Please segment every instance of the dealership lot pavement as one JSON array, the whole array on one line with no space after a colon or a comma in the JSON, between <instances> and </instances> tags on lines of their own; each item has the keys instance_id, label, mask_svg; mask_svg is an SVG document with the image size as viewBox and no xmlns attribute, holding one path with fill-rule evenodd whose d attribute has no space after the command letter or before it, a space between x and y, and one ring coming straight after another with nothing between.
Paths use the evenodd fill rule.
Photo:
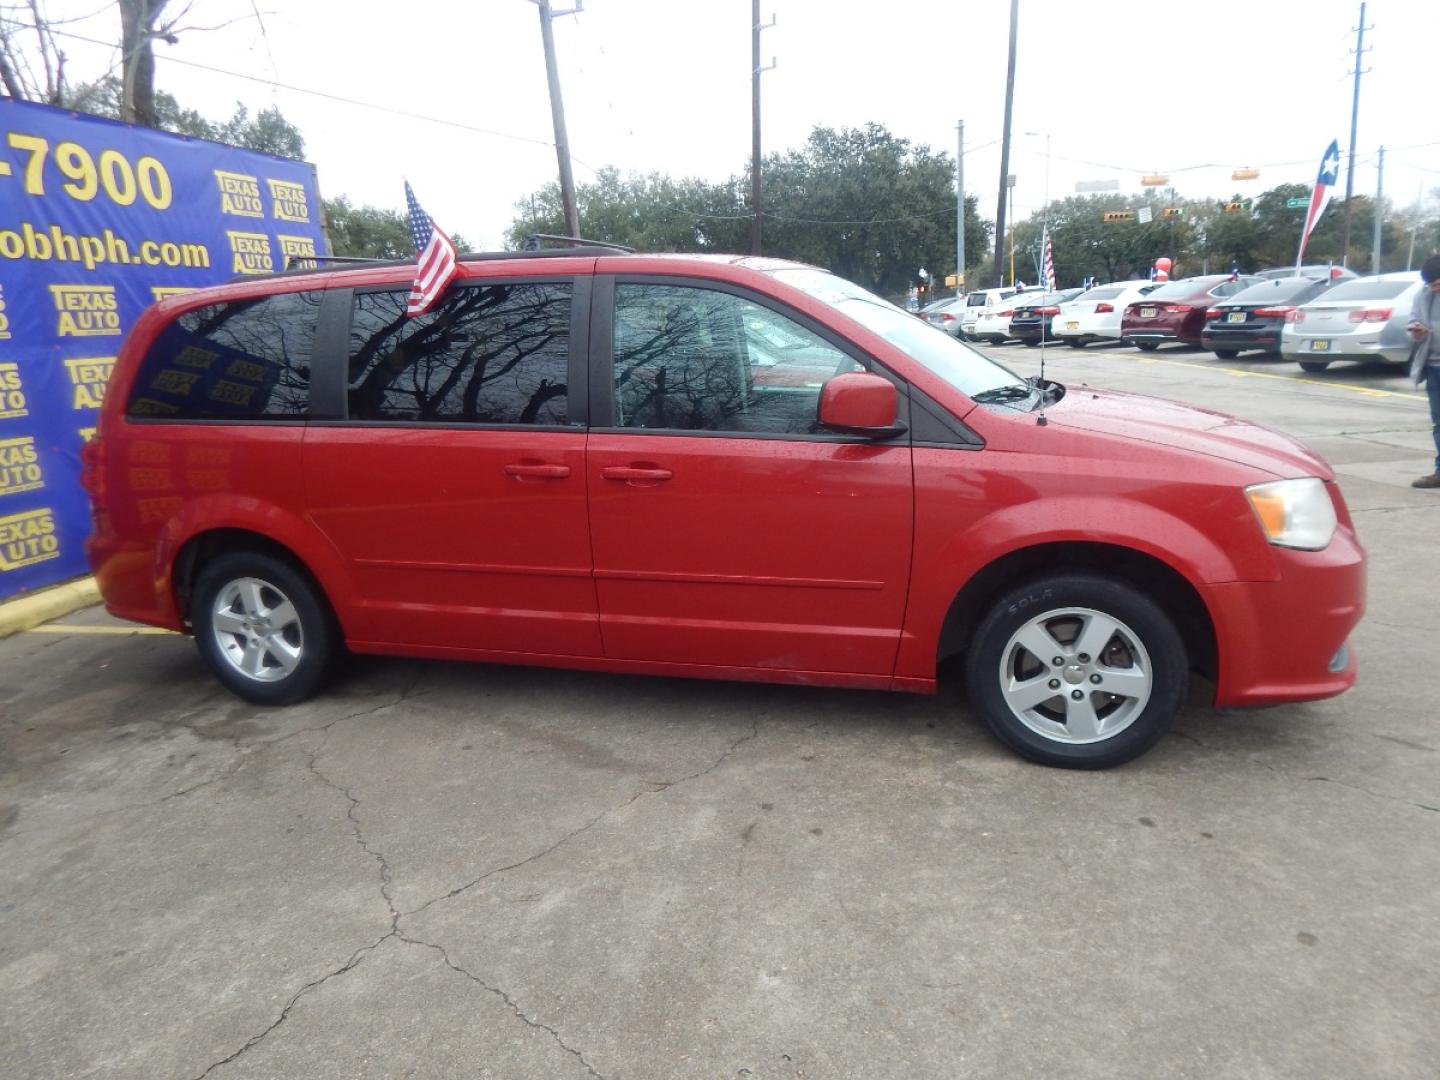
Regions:
<instances>
[{"instance_id":1,"label":"dealership lot pavement","mask_svg":"<svg viewBox=\"0 0 1440 1080\"><path fill-rule=\"evenodd\" d=\"M366 659L326 696L301 707L265 711L231 698L202 669L189 640L157 632L136 633L94 609L0 643L0 1076L32 1078L682 1077L1434 1078L1440 1051L1440 726L1429 646L1440 631L1440 494L1409 489L1432 454L1425 401L1394 371L1345 367L1303 378L1291 364L1094 348L1046 350L1047 374L1082 393L1084 383L1157 394L1244 415L1303 438L1335 464L1371 558L1370 610L1356 637L1362 682L1339 700L1247 713L1216 713L1198 686L1176 732L1139 762L1097 775L1044 770L1011 757L974 724L955 685L936 698ZM985 350L1031 375L1039 351L1011 346Z\"/></svg>"}]
</instances>

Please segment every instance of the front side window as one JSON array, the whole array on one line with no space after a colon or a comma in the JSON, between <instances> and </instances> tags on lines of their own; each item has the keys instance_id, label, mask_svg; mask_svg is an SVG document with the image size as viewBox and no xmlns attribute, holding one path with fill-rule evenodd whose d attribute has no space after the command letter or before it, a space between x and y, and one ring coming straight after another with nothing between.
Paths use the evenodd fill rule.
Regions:
<instances>
[{"instance_id":1,"label":"front side window","mask_svg":"<svg viewBox=\"0 0 1440 1080\"><path fill-rule=\"evenodd\" d=\"M286 293L210 305L182 314L158 336L138 370L126 411L130 416L213 420L304 419L308 413L311 357L322 292Z\"/></svg>"},{"instance_id":2,"label":"front side window","mask_svg":"<svg viewBox=\"0 0 1440 1080\"><path fill-rule=\"evenodd\" d=\"M1027 384L1019 376L948 334L935 333L934 329L907 316L892 304L854 284L825 271L804 267L785 267L771 272L774 278L804 291L883 338L959 391L969 396L1009 387L1022 388Z\"/></svg>"},{"instance_id":3,"label":"front side window","mask_svg":"<svg viewBox=\"0 0 1440 1080\"><path fill-rule=\"evenodd\" d=\"M831 376L861 367L847 354L780 313L728 293L687 286L621 284L616 287L614 343L614 385L615 423L619 427L773 434L809 434L819 432L817 416L820 388Z\"/></svg>"},{"instance_id":4,"label":"front side window","mask_svg":"<svg viewBox=\"0 0 1440 1080\"><path fill-rule=\"evenodd\" d=\"M407 292L398 289L355 294L348 363L348 415L351 420L366 421L566 425L572 288L568 283L534 282L453 288L433 310L412 318L405 314Z\"/></svg>"}]
</instances>

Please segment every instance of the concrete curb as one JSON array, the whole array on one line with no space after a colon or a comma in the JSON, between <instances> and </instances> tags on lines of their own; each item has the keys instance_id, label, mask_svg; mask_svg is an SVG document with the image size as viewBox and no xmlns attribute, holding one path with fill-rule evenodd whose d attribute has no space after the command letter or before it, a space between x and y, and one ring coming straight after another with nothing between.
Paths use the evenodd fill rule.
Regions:
<instances>
[{"instance_id":1,"label":"concrete curb","mask_svg":"<svg viewBox=\"0 0 1440 1080\"><path fill-rule=\"evenodd\" d=\"M85 577L12 600L0 604L0 638L4 638L97 603L100 599L97 583L93 577Z\"/></svg>"}]
</instances>

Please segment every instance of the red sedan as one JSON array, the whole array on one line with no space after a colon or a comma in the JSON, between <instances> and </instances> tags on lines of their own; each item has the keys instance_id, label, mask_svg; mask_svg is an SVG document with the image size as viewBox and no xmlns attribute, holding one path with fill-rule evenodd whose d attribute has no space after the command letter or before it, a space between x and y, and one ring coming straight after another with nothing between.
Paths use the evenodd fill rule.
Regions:
<instances>
[{"instance_id":1,"label":"red sedan","mask_svg":"<svg viewBox=\"0 0 1440 1080\"><path fill-rule=\"evenodd\" d=\"M1200 346L1207 311L1215 302L1260 282L1257 276L1224 274L1193 277L1168 283L1127 307L1122 318L1121 341L1149 352L1165 342L1180 342Z\"/></svg>"}]
</instances>

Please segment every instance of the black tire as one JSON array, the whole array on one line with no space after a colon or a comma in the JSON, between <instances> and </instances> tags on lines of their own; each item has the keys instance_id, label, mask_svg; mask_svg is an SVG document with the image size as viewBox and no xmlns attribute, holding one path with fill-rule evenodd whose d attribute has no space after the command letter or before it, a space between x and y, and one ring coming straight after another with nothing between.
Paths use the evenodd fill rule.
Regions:
<instances>
[{"instance_id":1,"label":"black tire","mask_svg":"<svg viewBox=\"0 0 1440 1080\"><path fill-rule=\"evenodd\" d=\"M1070 348L1081 349L1085 348L1088 343L1085 339L1077 338L1067 338L1066 341Z\"/></svg>"},{"instance_id":2,"label":"black tire","mask_svg":"<svg viewBox=\"0 0 1440 1080\"><path fill-rule=\"evenodd\" d=\"M1028 347L1037 347L1040 343L1039 339L1034 340L1030 339L1024 339L1024 344Z\"/></svg>"},{"instance_id":3,"label":"black tire","mask_svg":"<svg viewBox=\"0 0 1440 1080\"><path fill-rule=\"evenodd\" d=\"M1301 371L1308 373L1317 373L1325 371L1330 365L1330 361L1322 361L1302 360L1298 362Z\"/></svg>"},{"instance_id":4,"label":"black tire","mask_svg":"<svg viewBox=\"0 0 1440 1080\"><path fill-rule=\"evenodd\" d=\"M1154 351L1159 348L1159 343L1154 341L1135 341L1131 343L1139 349L1143 351Z\"/></svg>"},{"instance_id":5,"label":"black tire","mask_svg":"<svg viewBox=\"0 0 1440 1080\"><path fill-rule=\"evenodd\" d=\"M1028 759L1044 765L1081 769L1105 768L1129 761L1153 747L1169 730L1186 700L1189 664L1184 643L1170 618L1149 597L1115 580L1090 574L1061 574L1037 579L1003 595L983 618L975 632L966 657L966 684L972 707L1000 741ZM1028 720L1011 707L1001 683L1016 674L1025 682L1045 678L1045 688L1060 687L1054 695L1026 710ZM1104 643L1104 661L1099 654L1082 664L1072 647L1080 641L1079 629L1094 625L1094 615L1112 621L1118 628ZM1036 662L1033 653L1011 639L1031 624L1045 625L1059 655ZM1071 726L1069 696L1078 693L1098 720L1098 730L1091 741L1074 741ZM1112 695L1095 687L1094 678L1120 677L1145 683L1148 695ZM1113 734L1104 734L1105 723L1116 724ZM1068 646L1061 639L1074 628ZM1052 659L1064 661L1057 669Z\"/></svg>"},{"instance_id":6,"label":"black tire","mask_svg":"<svg viewBox=\"0 0 1440 1080\"><path fill-rule=\"evenodd\" d=\"M1225 349L1213 349L1214 354L1218 359L1227 361L1236 359L1239 354L1239 350Z\"/></svg>"},{"instance_id":7,"label":"black tire","mask_svg":"<svg viewBox=\"0 0 1440 1080\"><path fill-rule=\"evenodd\" d=\"M192 597L190 616L199 652L222 683L236 695L255 704L274 706L295 704L312 696L327 684L343 651L342 636L334 616L318 586L293 563L262 552L236 551L223 554L201 568ZM257 674L247 674L239 665L258 653ZM293 669L286 671L281 656L287 645L295 657ZM245 629L222 630L217 621L246 624ZM228 589L236 595L232 604L226 604L219 598ZM252 582L258 602L254 604L245 599ZM270 631L270 638L256 636ZM255 622L257 613L265 622Z\"/></svg>"}]
</instances>

